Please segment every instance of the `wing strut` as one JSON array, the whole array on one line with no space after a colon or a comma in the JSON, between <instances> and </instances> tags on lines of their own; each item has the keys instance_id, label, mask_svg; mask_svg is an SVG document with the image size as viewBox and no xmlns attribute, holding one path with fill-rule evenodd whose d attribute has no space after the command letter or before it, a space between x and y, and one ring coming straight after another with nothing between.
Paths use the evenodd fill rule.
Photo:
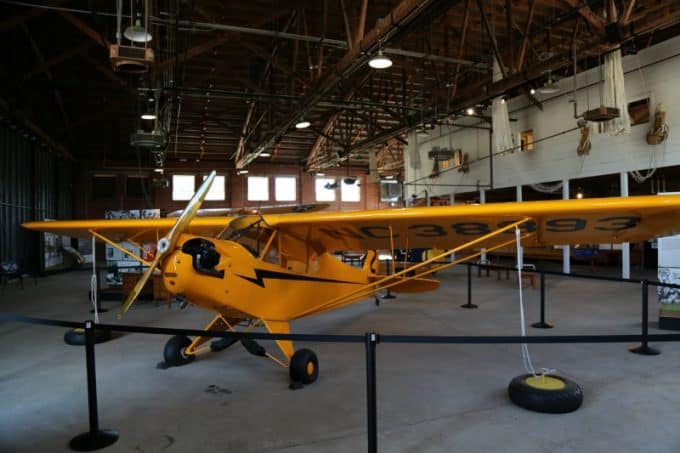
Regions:
<instances>
[{"instance_id":1,"label":"wing strut","mask_svg":"<svg viewBox=\"0 0 680 453\"><path fill-rule=\"evenodd\" d=\"M344 306L369 296L379 290L391 287L402 283L410 279L415 279L469 260L480 255L481 251L475 252L455 261L422 271L422 269L439 260L471 247L490 241L505 232L520 226L531 220L531 218L524 218L516 222L507 225L452 249L439 255L363 286L356 290L301 313L296 317L300 317ZM499 244L486 247L486 251L491 251L512 244L516 239L510 239ZM418 270L415 275L407 276L406 274ZM523 237L529 237L535 233L527 233Z\"/></svg>"}]
</instances>

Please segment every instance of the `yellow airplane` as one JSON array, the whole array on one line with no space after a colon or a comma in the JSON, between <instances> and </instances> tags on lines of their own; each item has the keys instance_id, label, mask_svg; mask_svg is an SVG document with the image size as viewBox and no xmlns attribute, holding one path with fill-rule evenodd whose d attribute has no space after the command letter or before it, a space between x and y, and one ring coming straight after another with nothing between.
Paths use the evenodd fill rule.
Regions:
<instances>
[{"instance_id":1,"label":"yellow airplane","mask_svg":"<svg viewBox=\"0 0 680 453\"><path fill-rule=\"evenodd\" d=\"M125 240L135 243L157 241L157 253L151 263L134 257L149 267L122 305L119 316L127 311L154 271L159 269L166 289L193 304L217 312L205 330L246 331L262 325L271 333L289 333L291 320L343 307L367 298L386 287L402 293L437 289L439 282L429 277L434 272L479 256L481 247L489 251L512 244L519 230L523 245L536 245L633 242L680 233L680 196L651 196L393 209L350 212L307 212L292 214L262 214L227 217L201 217L196 215L215 177L214 171L204 182L178 218L114 220L85 220L32 222L22 225L29 229L76 237L91 236L117 247L117 242ZM308 384L314 382L319 374L318 358L310 349L295 350L292 341L276 341L285 358L278 358L253 341L243 341L250 353L268 357L288 369L293 382ZM223 349L234 341L213 342L213 348L206 344L208 337L190 338L178 336L170 339L163 350L166 365L177 366L192 362L200 351ZM447 250L420 263L403 263L399 271L379 269L376 250L422 248ZM365 251L364 265L359 269L341 261L332 253L340 250Z\"/></svg>"}]
</instances>

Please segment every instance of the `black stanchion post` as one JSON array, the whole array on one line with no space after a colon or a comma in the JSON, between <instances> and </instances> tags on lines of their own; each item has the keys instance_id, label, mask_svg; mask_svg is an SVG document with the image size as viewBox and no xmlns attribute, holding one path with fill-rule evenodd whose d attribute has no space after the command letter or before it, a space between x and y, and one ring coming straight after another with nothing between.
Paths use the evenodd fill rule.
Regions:
<instances>
[{"instance_id":1,"label":"black stanchion post","mask_svg":"<svg viewBox=\"0 0 680 453\"><path fill-rule=\"evenodd\" d=\"M463 308L471 309L478 308L478 306L472 303L472 270L471 272L472 267L472 263L467 263L467 303L460 306Z\"/></svg>"},{"instance_id":2,"label":"black stanchion post","mask_svg":"<svg viewBox=\"0 0 680 453\"><path fill-rule=\"evenodd\" d=\"M648 288L649 284L647 279L641 280L642 288L642 345L630 349L631 352L642 355L656 355L661 354L659 350L648 346Z\"/></svg>"},{"instance_id":3,"label":"black stanchion post","mask_svg":"<svg viewBox=\"0 0 680 453\"><path fill-rule=\"evenodd\" d=\"M86 360L88 395L89 423L89 431L81 434L75 437L71 440L69 445L72 450L79 451L92 451L104 448L116 442L119 438L117 431L111 430L99 430L96 385L95 353L94 349L95 341L94 323L91 321L85 321L86 351Z\"/></svg>"},{"instance_id":4,"label":"black stanchion post","mask_svg":"<svg viewBox=\"0 0 680 453\"><path fill-rule=\"evenodd\" d=\"M377 453L377 402L376 379L376 345L379 339L377 332L366 333L365 342L366 356L367 388L366 386L367 406L367 423L368 453Z\"/></svg>"},{"instance_id":5,"label":"black stanchion post","mask_svg":"<svg viewBox=\"0 0 680 453\"><path fill-rule=\"evenodd\" d=\"M544 329L553 328L553 324L550 323L545 320L545 274L542 270L540 273L540 321L532 324L531 326L535 328L542 328Z\"/></svg>"}]
</instances>

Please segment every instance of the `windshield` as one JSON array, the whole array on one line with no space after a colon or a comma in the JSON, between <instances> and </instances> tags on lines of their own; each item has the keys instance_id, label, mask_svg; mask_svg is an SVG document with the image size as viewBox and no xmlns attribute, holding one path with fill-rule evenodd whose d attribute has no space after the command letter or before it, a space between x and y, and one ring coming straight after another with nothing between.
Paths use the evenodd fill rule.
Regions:
<instances>
[{"instance_id":1,"label":"windshield","mask_svg":"<svg viewBox=\"0 0 680 453\"><path fill-rule=\"evenodd\" d=\"M219 239L227 240L238 243L243 246L255 256L259 257L263 249L271 236L272 231L267 227L263 219L259 216L243 216L232 220L227 228L219 235Z\"/></svg>"}]
</instances>

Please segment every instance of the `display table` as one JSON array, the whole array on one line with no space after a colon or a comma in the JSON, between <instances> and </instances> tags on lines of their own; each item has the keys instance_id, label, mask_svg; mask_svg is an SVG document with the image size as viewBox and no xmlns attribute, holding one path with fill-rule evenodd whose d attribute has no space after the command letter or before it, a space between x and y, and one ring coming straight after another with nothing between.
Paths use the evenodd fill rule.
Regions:
<instances>
[{"instance_id":1,"label":"display table","mask_svg":"<svg viewBox=\"0 0 680 453\"><path fill-rule=\"evenodd\" d=\"M138 297L141 299L157 301L168 301L169 307L174 299L173 295L167 291L163 283L162 276L159 272L155 272L144 286ZM134 271L132 272L121 272L120 274L122 278L122 293L125 298L134 288L142 274L141 272Z\"/></svg>"}]
</instances>

